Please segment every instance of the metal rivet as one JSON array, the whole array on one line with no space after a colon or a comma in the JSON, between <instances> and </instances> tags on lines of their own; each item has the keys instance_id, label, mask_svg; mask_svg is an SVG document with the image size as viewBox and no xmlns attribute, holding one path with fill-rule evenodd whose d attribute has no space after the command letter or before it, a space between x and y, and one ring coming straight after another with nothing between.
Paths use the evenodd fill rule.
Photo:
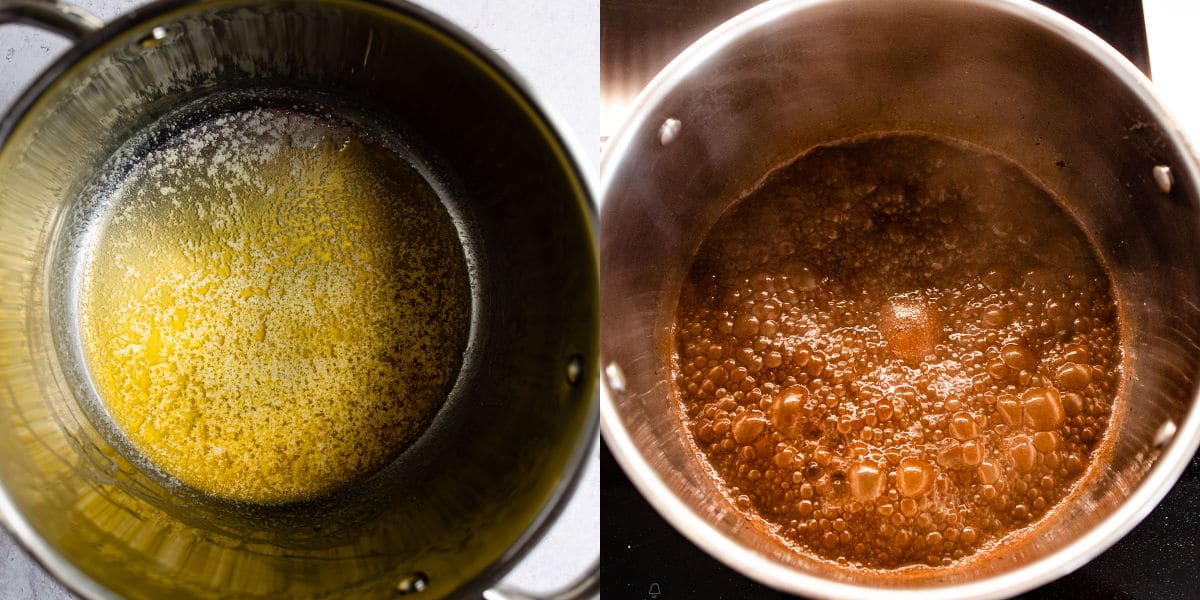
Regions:
<instances>
[{"instance_id":1,"label":"metal rivet","mask_svg":"<svg viewBox=\"0 0 1200 600\"><path fill-rule=\"evenodd\" d=\"M1154 442L1156 448L1161 448L1167 444L1174 436L1176 434L1177 428L1176 424L1171 419L1162 424L1155 435Z\"/></svg>"},{"instance_id":2,"label":"metal rivet","mask_svg":"<svg viewBox=\"0 0 1200 600\"><path fill-rule=\"evenodd\" d=\"M624 374L620 367L615 363L610 363L605 369L605 373L610 389L615 393L620 393L624 392L626 383Z\"/></svg>"},{"instance_id":3,"label":"metal rivet","mask_svg":"<svg viewBox=\"0 0 1200 600\"><path fill-rule=\"evenodd\" d=\"M677 138L682 126L680 121L674 118L667 118L660 127L659 132L660 141L661 145L666 146L673 142Z\"/></svg>"},{"instance_id":4,"label":"metal rivet","mask_svg":"<svg viewBox=\"0 0 1200 600\"><path fill-rule=\"evenodd\" d=\"M566 377L567 383L573 386L578 384L582 378L584 368L582 355L574 354L570 358L567 364Z\"/></svg>"},{"instance_id":5,"label":"metal rivet","mask_svg":"<svg viewBox=\"0 0 1200 600\"><path fill-rule=\"evenodd\" d=\"M164 26L156 26L151 29L150 33L138 40L138 44L144 48L148 48L156 46L163 42L169 35L169 31Z\"/></svg>"},{"instance_id":6,"label":"metal rivet","mask_svg":"<svg viewBox=\"0 0 1200 600\"><path fill-rule=\"evenodd\" d=\"M404 595L418 593L426 589L429 579L425 573L421 572L417 572L403 578L397 583L396 588L397 593Z\"/></svg>"},{"instance_id":7,"label":"metal rivet","mask_svg":"<svg viewBox=\"0 0 1200 600\"><path fill-rule=\"evenodd\" d=\"M1155 165L1152 170L1152 176L1160 191L1166 194L1170 193L1174 182L1172 173L1170 167L1163 165Z\"/></svg>"}]
</instances>

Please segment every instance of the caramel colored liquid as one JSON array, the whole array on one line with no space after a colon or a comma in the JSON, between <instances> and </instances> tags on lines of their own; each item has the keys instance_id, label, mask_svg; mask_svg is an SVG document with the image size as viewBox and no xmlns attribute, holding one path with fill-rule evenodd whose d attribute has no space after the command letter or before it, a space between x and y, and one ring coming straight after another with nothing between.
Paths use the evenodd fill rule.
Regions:
<instances>
[{"instance_id":1,"label":"caramel colored liquid","mask_svg":"<svg viewBox=\"0 0 1200 600\"><path fill-rule=\"evenodd\" d=\"M672 378L684 425L730 502L798 550L849 566L886 569L916 565L945 566L990 551L1001 539L1034 526L1064 501L1086 473L1108 428L1120 387L1122 358L1116 309L1108 276L1076 222L1018 169L1001 159L930 138L896 135L815 149L778 171L720 218L697 254L678 301Z\"/></svg>"},{"instance_id":2,"label":"caramel colored liquid","mask_svg":"<svg viewBox=\"0 0 1200 600\"><path fill-rule=\"evenodd\" d=\"M419 435L445 400L460 367L469 329L470 289L463 251L454 223L429 184L406 161L344 127L298 113L256 109L224 116L195 126L144 158L118 189L111 220L85 268L80 301L81 339L90 375L114 423L145 458L163 472L198 490L233 500L271 504L298 501L323 495L377 471Z\"/></svg>"}]
</instances>

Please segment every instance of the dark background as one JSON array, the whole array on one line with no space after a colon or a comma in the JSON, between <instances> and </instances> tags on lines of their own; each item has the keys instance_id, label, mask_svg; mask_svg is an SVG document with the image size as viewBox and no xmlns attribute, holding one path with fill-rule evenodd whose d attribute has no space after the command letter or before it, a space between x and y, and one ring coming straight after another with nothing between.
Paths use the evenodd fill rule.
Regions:
<instances>
[{"instance_id":1,"label":"dark background","mask_svg":"<svg viewBox=\"0 0 1200 600\"><path fill-rule=\"evenodd\" d=\"M605 447L602 451L602 595L610 600L650 598L653 590L659 599L763 599L792 598L748 579L704 553L665 522L639 494ZM1122 598L1170 600L1200 597L1200 455L1196 456L1166 499L1138 527L1102 555L1072 574L1020 597L1030 599ZM602 0L602 87L610 89L613 82L642 84L699 35L756 2L749 0ZM1080 22L1114 46L1146 73L1150 72L1141 0L1046 1L1042 3Z\"/></svg>"}]
</instances>

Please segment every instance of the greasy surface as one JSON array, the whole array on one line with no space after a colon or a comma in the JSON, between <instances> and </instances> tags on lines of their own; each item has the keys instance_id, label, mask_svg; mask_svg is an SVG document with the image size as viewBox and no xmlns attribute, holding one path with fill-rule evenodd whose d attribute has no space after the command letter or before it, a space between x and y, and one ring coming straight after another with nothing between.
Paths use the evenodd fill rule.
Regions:
<instances>
[{"instance_id":1,"label":"greasy surface","mask_svg":"<svg viewBox=\"0 0 1200 600\"><path fill-rule=\"evenodd\" d=\"M678 305L674 381L687 429L733 504L800 549L845 564L884 568L919 564L948 565L1045 516L1084 474L1107 428L1120 380L1120 354L1115 309L1108 280L1087 242L1069 217L1015 168L995 158L924 138L893 137L816 150L781 170L722 217L698 253Z\"/></svg>"},{"instance_id":2,"label":"greasy surface","mask_svg":"<svg viewBox=\"0 0 1200 600\"><path fill-rule=\"evenodd\" d=\"M465 261L456 228L434 192L415 169L389 151L346 128L300 113L257 110L223 116L192 128L145 158L118 188L112 218L85 271L80 301L81 339L91 377L115 424L152 465L198 490L235 500L265 503L291 502L321 495L378 470L422 431L446 397L461 362L469 327L470 293Z\"/></svg>"}]
</instances>

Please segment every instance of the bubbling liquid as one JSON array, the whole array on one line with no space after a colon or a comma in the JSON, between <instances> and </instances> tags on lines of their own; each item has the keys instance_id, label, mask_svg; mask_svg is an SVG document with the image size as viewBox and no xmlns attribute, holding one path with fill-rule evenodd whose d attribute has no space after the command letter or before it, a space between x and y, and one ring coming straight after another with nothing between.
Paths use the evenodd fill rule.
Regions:
<instances>
[{"instance_id":1,"label":"bubbling liquid","mask_svg":"<svg viewBox=\"0 0 1200 600\"><path fill-rule=\"evenodd\" d=\"M276 504L306 500L333 492L382 468L422 432L447 397L462 362L469 331L471 293L464 253L455 224L433 189L412 164L350 127L306 114L275 109L258 109L224 115L195 125L143 158L117 187L108 224L84 269L80 297L80 336L89 372L109 416L136 451L158 470L202 492L237 501Z\"/></svg>"},{"instance_id":2,"label":"bubbling liquid","mask_svg":"<svg viewBox=\"0 0 1200 600\"><path fill-rule=\"evenodd\" d=\"M676 318L672 381L685 429L731 503L791 546L816 557L855 567L889 569L917 565L946 566L989 551L1002 539L1034 527L1070 495L1099 455L1120 389L1122 357L1116 307L1108 277L1086 237L1069 215L1012 163L950 142L916 135L890 135L816 148L773 174L720 218L699 250L682 289Z\"/></svg>"}]
</instances>

